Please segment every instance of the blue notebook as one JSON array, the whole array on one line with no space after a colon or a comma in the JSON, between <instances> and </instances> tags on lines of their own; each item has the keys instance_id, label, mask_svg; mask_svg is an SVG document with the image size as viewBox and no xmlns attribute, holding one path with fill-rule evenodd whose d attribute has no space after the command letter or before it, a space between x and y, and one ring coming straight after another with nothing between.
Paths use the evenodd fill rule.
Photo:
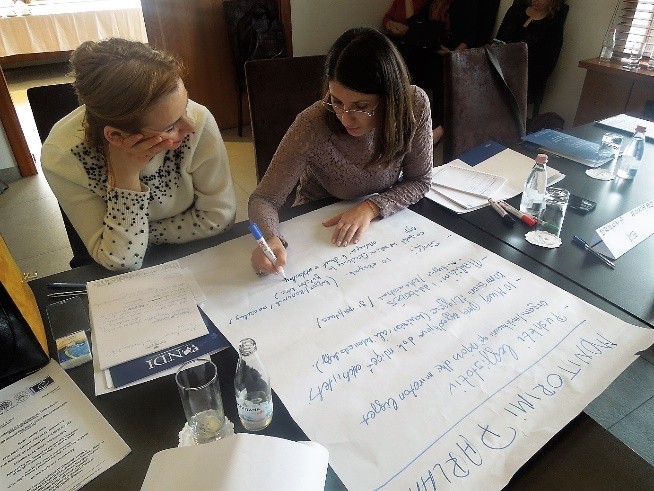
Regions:
<instances>
[{"instance_id":1,"label":"blue notebook","mask_svg":"<svg viewBox=\"0 0 654 491\"><path fill-rule=\"evenodd\" d=\"M586 140L551 129L544 129L537 132L524 136L523 141L533 144L543 150L580 163L590 167L597 167L609 162L612 158L606 158L600 159L598 153L600 145Z\"/></svg>"},{"instance_id":2,"label":"blue notebook","mask_svg":"<svg viewBox=\"0 0 654 491\"><path fill-rule=\"evenodd\" d=\"M484 143L465 152L458 158L470 166L474 166L501 152L506 149L506 147L490 139Z\"/></svg>"},{"instance_id":3,"label":"blue notebook","mask_svg":"<svg viewBox=\"0 0 654 491\"><path fill-rule=\"evenodd\" d=\"M185 362L207 354L222 350L230 346L227 340L202 310L198 308L208 330L208 334L196 339L124 363L110 367L109 370L114 388L122 387L131 383L180 365Z\"/></svg>"}]
</instances>

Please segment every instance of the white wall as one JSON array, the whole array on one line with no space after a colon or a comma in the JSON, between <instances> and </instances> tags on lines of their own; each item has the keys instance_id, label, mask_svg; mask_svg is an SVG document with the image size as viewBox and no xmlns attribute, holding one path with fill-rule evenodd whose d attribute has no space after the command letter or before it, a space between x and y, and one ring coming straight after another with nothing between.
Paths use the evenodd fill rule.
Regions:
<instances>
[{"instance_id":1,"label":"white wall","mask_svg":"<svg viewBox=\"0 0 654 491\"><path fill-rule=\"evenodd\" d=\"M384 15L392 3L392 0L291 0L291 15L293 52L294 56L301 56L325 54L338 36L350 28L364 26L380 28L382 19Z\"/></svg>"},{"instance_id":2,"label":"white wall","mask_svg":"<svg viewBox=\"0 0 654 491\"><path fill-rule=\"evenodd\" d=\"M567 127L572 126L586 70L578 67L578 62L598 55L615 7L616 0L567 0L570 8L565 26L563 48L556 67L548 82L545 96L540 112L555 111L565 119ZM333 42L340 34L349 28L357 26L380 27L382 18L393 0L291 0L291 9L294 56L300 56L326 53ZM513 0L501 0L497 23L499 24Z\"/></svg>"}]
</instances>

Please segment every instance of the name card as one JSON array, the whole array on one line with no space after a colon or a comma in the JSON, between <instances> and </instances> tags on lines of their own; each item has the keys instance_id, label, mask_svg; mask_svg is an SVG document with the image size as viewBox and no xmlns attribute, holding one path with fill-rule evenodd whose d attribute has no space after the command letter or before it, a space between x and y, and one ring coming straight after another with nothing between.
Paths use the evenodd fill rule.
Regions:
<instances>
[{"instance_id":1,"label":"name card","mask_svg":"<svg viewBox=\"0 0 654 491\"><path fill-rule=\"evenodd\" d=\"M652 200L640 205L599 228L596 230L593 242L592 249L613 259L616 259L635 246L643 241L654 233L654 200Z\"/></svg>"}]
</instances>

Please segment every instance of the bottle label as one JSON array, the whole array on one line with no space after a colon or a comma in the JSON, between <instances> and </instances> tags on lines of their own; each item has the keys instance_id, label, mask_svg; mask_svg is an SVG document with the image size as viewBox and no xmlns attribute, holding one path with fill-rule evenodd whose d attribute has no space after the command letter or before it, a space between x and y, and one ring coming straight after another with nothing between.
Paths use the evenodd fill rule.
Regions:
<instances>
[{"instance_id":1,"label":"bottle label","mask_svg":"<svg viewBox=\"0 0 654 491\"><path fill-rule=\"evenodd\" d=\"M273 404L272 399L264 400L260 402L253 402L244 398L237 398L237 407L240 418L246 421L253 422L258 422L263 421L271 417L273 412Z\"/></svg>"}]
</instances>

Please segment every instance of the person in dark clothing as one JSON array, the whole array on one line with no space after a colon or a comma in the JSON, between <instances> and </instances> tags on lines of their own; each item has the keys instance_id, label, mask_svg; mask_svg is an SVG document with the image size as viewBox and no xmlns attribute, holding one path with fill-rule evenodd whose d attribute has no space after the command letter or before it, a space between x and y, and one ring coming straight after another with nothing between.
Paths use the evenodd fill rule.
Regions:
<instances>
[{"instance_id":1,"label":"person in dark clothing","mask_svg":"<svg viewBox=\"0 0 654 491\"><path fill-rule=\"evenodd\" d=\"M547 80L554 68L561 50L563 39L563 24L555 17L563 4L563 0L528 0L524 2L516 2L507 11L499 28L496 38L506 43L519 42L526 42L528 49L528 102L537 101L542 95Z\"/></svg>"},{"instance_id":2,"label":"person in dark clothing","mask_svg":"<svg viewBox=\"0 0 654 491\"><path fill-rule=\"evenodd\" d=\"M400 49L415 84L432 92L431 108L434 144L438 142L443 133L443 56L452 51L466 49L475 45L477 18L477 0L395 0L381 22L384 30ZM438 26L440 41L433 49L415 48L402 41L407 34L411 18L419 15Z\"/></svg>"}]
</instances>

